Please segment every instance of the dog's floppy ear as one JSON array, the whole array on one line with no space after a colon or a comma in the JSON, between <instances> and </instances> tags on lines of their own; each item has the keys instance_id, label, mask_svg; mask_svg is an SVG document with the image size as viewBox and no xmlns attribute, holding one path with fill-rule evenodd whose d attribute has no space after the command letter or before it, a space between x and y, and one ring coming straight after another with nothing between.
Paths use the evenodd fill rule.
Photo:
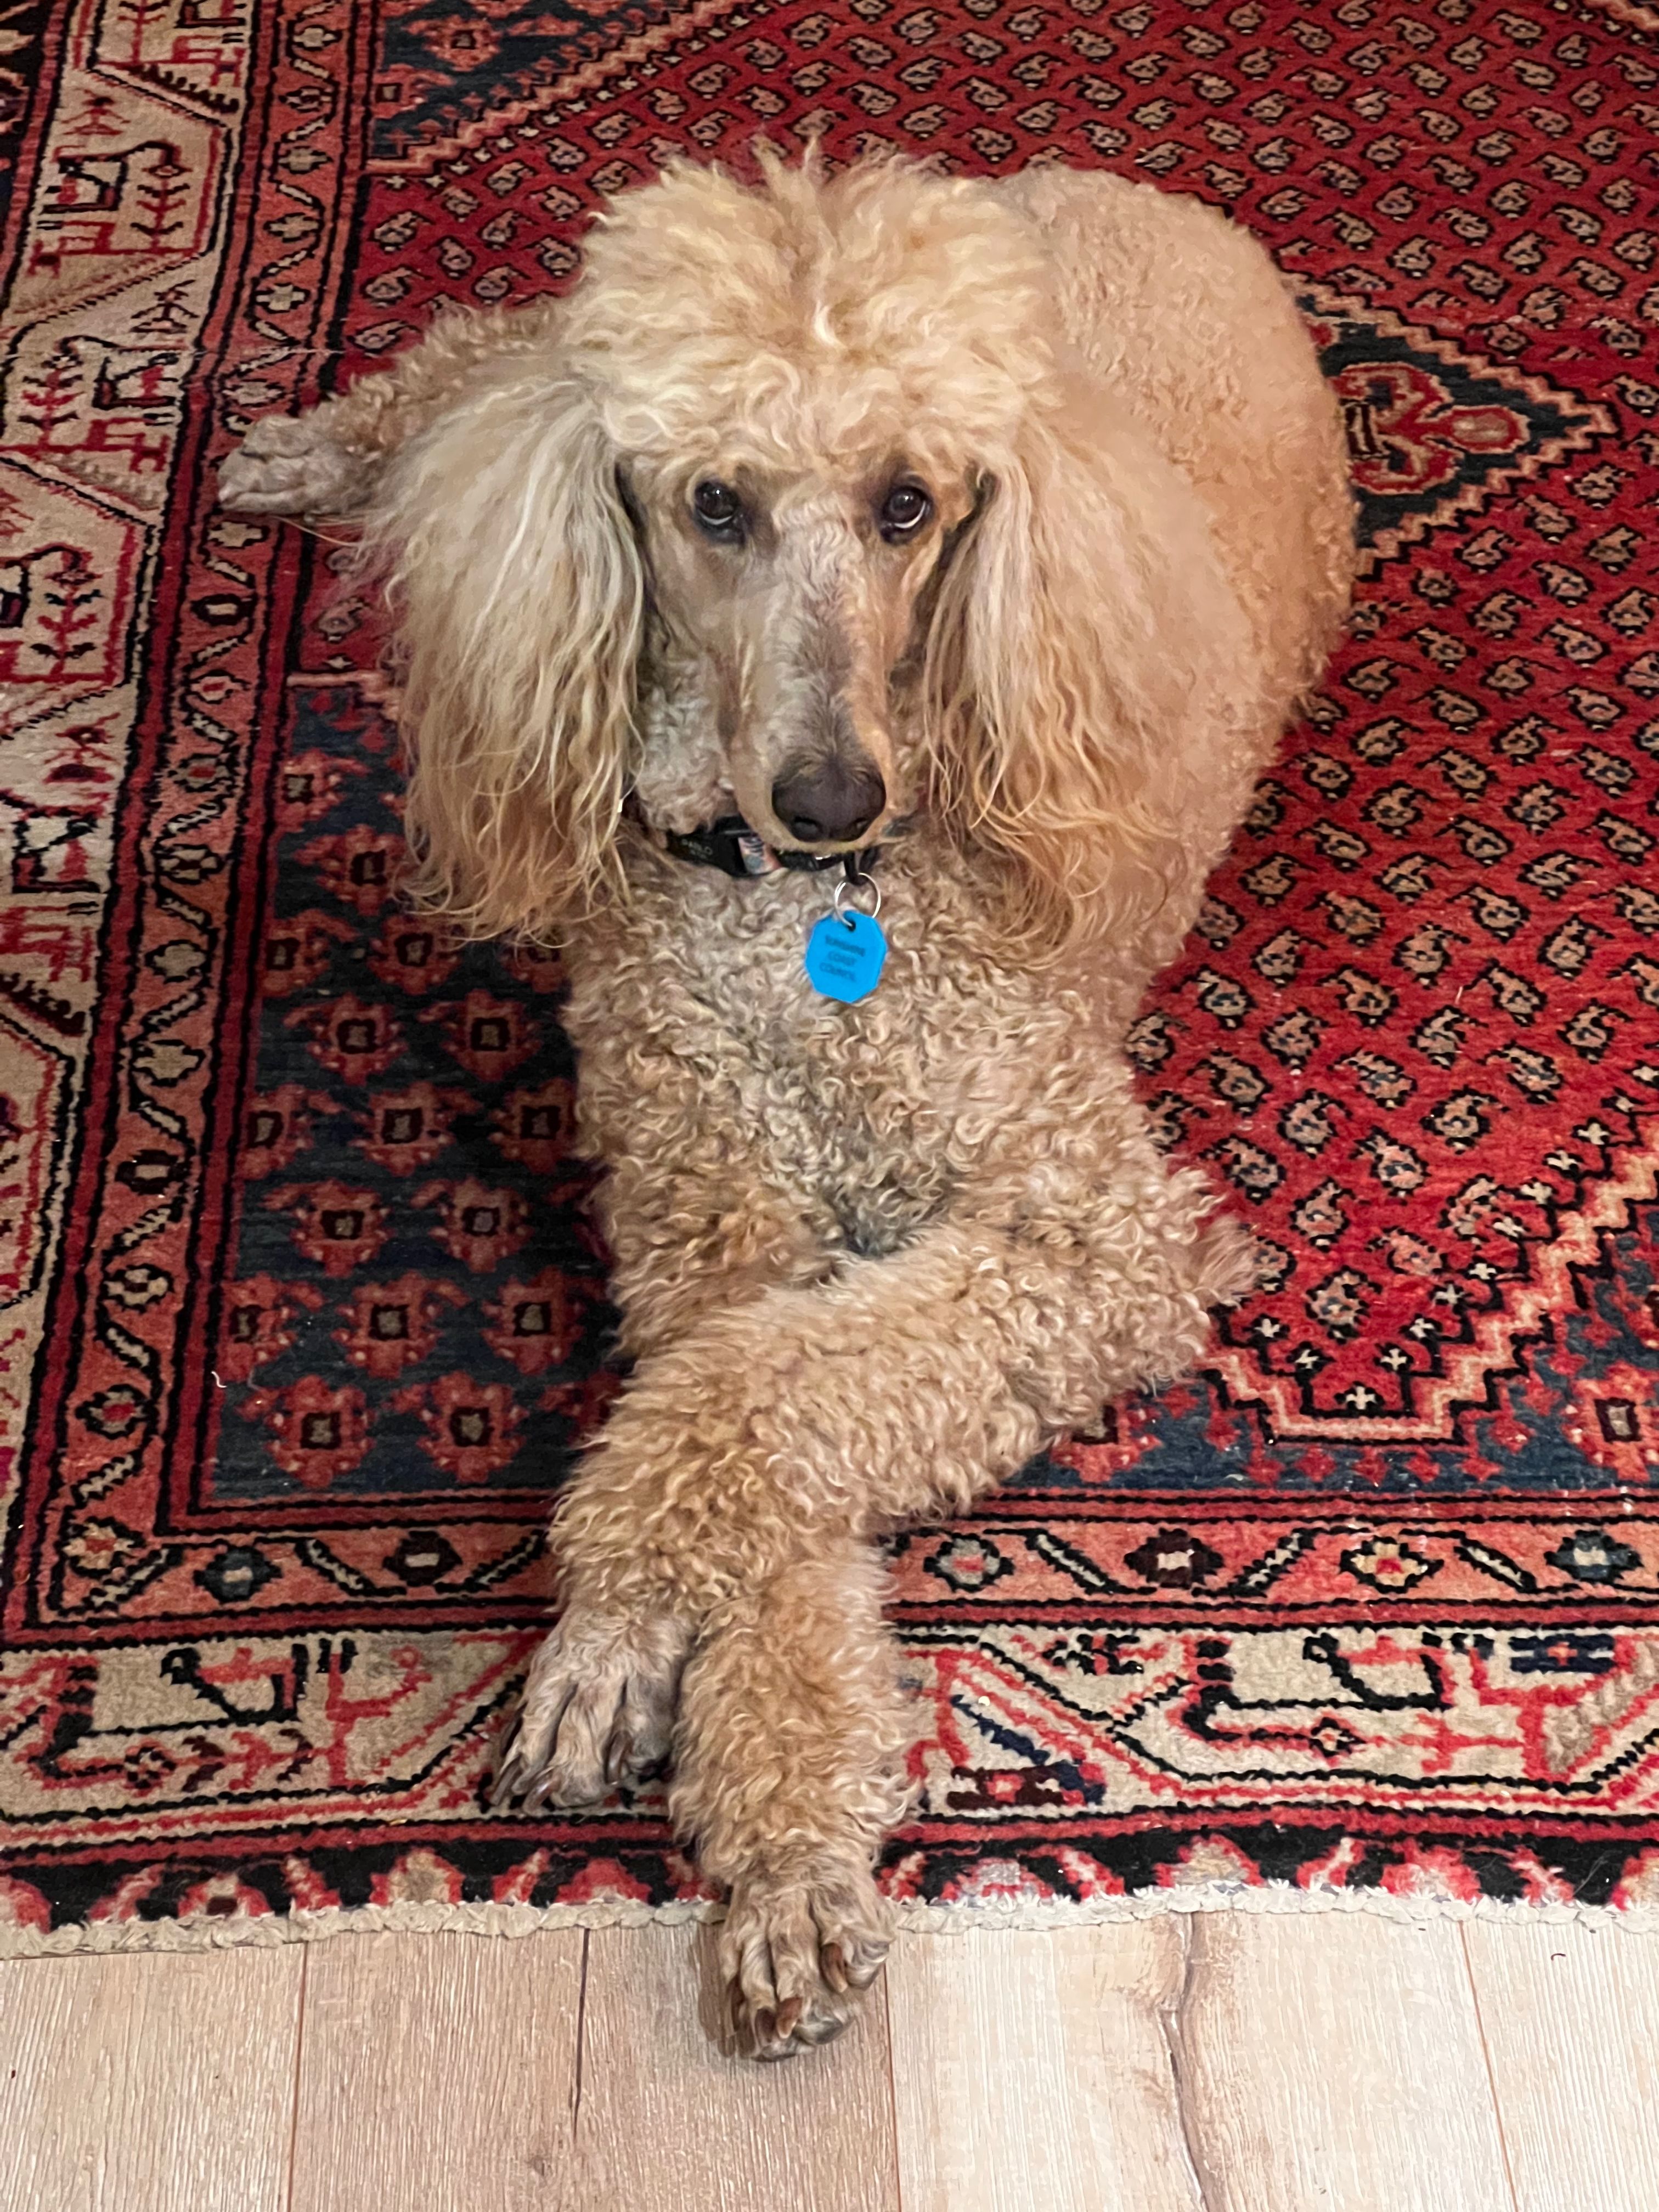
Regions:
<instances>
[{"instance_id":1,"label":"dog's floppy ear","mask_svg":"<svg viewBox=\"0 0 1659 2212\"><path fill-rule=\"evenodd\" d=\"M1178 725L1218 705L1219 657L1237 638L1230 599L1191 496L1170 501L1168 483L1146 476L1146 450L1133 428L1085 416L1072 396L1031 409L1008 452L988 459L975 508L941 575L927 640L923 688L934 805L958 835L1008 862L1009 931L1032 951L1145 927L1191 870L1183 851L1183 746Z\"/></svg>"},{"instance_id":2,"label":"dog's floppy ear","mask_svg":"<svg viewBox=\"0 0 1659 2212\"><path fill-rule=\"evenodd\" d=\"M520 362L460 399L393 459L365 527L365 559L383 569L398 619L404 684L402 719L412 763L406 810L416 897L465 935L544 934L592 907L617 880L614 837L625 793L646 594L643 566L613 452L592 398L576 376Z\"/></svg>"}]
</instances>

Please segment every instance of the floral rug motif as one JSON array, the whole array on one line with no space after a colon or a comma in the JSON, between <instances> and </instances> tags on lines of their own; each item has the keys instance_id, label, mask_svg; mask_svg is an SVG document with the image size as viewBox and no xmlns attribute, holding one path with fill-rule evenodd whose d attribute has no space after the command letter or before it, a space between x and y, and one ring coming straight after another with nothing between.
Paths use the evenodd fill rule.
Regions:
<instances>
[{"instance_id":1,"label":"floral rug motif","mask_svg":"<svg viewBox=\"0 0 1659 2212\"><path fill-rule=\"evenodd\" d=\"M1113 1407L968 1520L893 1545L894 1610L916 1700L918 1809L883 1869L900 1900L1076 1902L1208 1881L1627 1905L1659 1899L1659 230L1654 228L1659 49L1648 9L1354 0L1317 12L1232 0L581 5L556 15L510 0L66 3L8 15L0 76L6 318L0 328L0 1389L6 1489L0 1696L0 1944L368 1904L659 1905L700 1896L649 1790L574 1820L487 1814L480 1780L547 1604L547 1500L611 1394L604 1261L570 1150L574 1078L556 960L447 945L398 905L397 784L373 612L341 586L326 541L216 511L212 466L250 422L349 384L414 340L441 300L501 304L567 283L597 200L684 150L739 160L754 133L899 147L977 173L1065 158L1200 194L1263 237L1296 288L1345 410L1367 556L1352 630L1132 1037L1145 1093L1174 1147L1206 1164L1262 1240L1266 1278L1188 1383Z\"/></svg>"}]
</instances>

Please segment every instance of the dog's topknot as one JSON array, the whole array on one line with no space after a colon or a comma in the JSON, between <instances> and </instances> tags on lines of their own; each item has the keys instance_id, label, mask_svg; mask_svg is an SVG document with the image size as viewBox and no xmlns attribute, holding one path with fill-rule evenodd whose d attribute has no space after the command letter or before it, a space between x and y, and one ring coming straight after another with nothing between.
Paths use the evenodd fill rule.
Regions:
<instances>
[{"instance_id":1,"label":"dog's topknot","mask_svg":"<svg viewBox=\"0 0 1659 2212\"><path fill-rule=\"evenodd\" d=\"M917 422L946 413L956 443L998 442L1054 376L1048 271L1032 228L971 181L941 177L897 158L872 159L830 174L815 155L793 166L765 148L752 185L720 168L672 162L655 185L615 199L588 236L585 276L571 302L566 340L603 388L608 426L623 447L683 454L740 422L764 458L798 463L809 451L832 463L867 437L872 422Z\"/></svg>"}]
</instances>

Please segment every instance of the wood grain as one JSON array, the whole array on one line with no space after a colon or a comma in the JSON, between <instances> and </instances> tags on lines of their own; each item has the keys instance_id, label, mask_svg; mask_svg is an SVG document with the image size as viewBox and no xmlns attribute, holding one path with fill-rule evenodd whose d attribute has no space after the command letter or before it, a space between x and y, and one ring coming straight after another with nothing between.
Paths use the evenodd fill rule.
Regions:
<instances>
[{"instance_id":1,"label":"wood grain","mask_svg":"<svg viewBox=\"0 0 1659 2212\"><path fill-rule=\"evenodd\" d=\"M503 1941L424 1935L347 1937L314 1947L10 1962L0 1967L0 2212L1650 2212L1659 2170L1659 1939L1521 1920L1409 1926L1362 1913L1283 1917L1237 1913L1046 1931L903 1937L860 2023L838 2045L772 2069L723 2059L706 2037L708 1932L658 1927Z\"/></svg>"},{"instance_id":2,"label":"wood grain","mask_svg":"<svg viewBox=\"0 0 1659 2212\"><path fill-rule=\"evenodd\" d=\"M0 1966L0 2205L10 2212L284 2212L292 2113L292 2090L303 1960L298 1945L189 1954L137 1954L13 1960Z\"/></svg>"},{"instance_id":3,"label":"wood grain","mask_svg":"<svg viewBox=\"0 0 1659 2212\"><path fill-rule=\"evenodd\" d=\"M508 1941L445 1933L349 1936L315 1947L307 1978L299 2067L291 2212L574 2212L586 2203L575 2184L571 2125L576 2090L583 1937L580 1930L555 1930Z\"/></svg>"},{"instance_id":4,"label":"wood grain","mask_svg":"<svg viewBox=\"0 0 1659 2212\"><path fill-rule=\"evenodd\" d=\"M888 1966L894 2083L903 2212L1198 2212L1201 2202L1183 2136L1168 2037L1185 1973L1184 1923L1171 1917L1086 1928L908 1937L890 1956Z\"/></svg>"},{"instance_id":5,"label":"wood grain","mask_svg":"<svg viewBox=\"0 0 1659 2212\"><path fill-rule=\"evenodd\" d=\"M1465 1923L1464 1941L1519 2212L1650 2212L1659 2199L1659 1942L1646 1935L1505 1919Z\"/></svg>"},{"instance_id":6,"label":"wood grain","mask_svg":"<svg viewBox=\"0 0 1659 2212\"><path fill-rule=\"evenodd\" d=\"M1405 1924L1358 1911L1270 1916L1237 1911L1195 1916L1187 1996L1179 2023L1176 2058L1186 2124L1208 2212L1515 2212L1457 1923Z\"/></svg>"},{"instance_id":7,"label":"wood grain","mask_svg":"<svg viewBox=\"0 0 1659 2212\"><path fill-rule=\"evenodd\" d=\"M595 1930L590 1940L577 2143L588 2212L899 2212L884 2012L879 1981L855 2022L837 2042L775 2065L759 2066L722 2057L707 2033L714 1996L709 1930L647 1928Z\"/></svg>"}]
</instances>

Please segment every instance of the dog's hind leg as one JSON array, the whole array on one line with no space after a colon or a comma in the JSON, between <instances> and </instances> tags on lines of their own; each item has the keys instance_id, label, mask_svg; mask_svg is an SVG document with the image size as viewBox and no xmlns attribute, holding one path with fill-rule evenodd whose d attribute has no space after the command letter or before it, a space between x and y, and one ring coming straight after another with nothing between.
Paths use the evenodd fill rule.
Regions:
<instances>
[{"instance_id":1,"label":"dog's hind leg","mask_svg":"<svg viewBox=\"0 0 1659 2212\"><path fill-rule=\"evenodd\" d=\"M270 416L252 424L238 449L225 457L219 467L219 504L233 513L346 518L367 505L377 479L381 454L350 441L346 401L331 400L296 417Z\"/></svg>"},{"instance_id":2,"label":"dog's hind leg","mask_svg":"<svg viewBox=\"0 0 1659 2212\"><path fill-rule=\"evenodd\" d=\"M346 392L295 417L269 416L252 425L237 450L225 457L219 469L220 504L233 512L349 518L371 501L384 459L427 426L478 374L502 357L552 344L559 303L549 301L506 312L441 314L425 337L386 370L361 379Z\"/></svg>"}]
</instances>

